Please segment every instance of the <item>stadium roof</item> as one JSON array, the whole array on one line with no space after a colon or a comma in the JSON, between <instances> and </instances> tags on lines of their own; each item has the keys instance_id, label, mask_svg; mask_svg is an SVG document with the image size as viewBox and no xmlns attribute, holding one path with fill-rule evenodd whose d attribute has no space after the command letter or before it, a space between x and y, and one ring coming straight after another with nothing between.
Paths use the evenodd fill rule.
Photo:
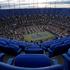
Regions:
<instances>
[{"instance_id":1,"label":"stadium roof","mask_svg":"<svg viewBox=\"0 0 70 70\"><path fill-rule=\"evenodd\" d=\"M56 7L57 8L58 7L62 8L61 7L65 8L63 7L68 8L70 8L70 0L0 0L0 5L1 9L6 9L19 8L40 8L47 7L51 7L55 8Z\"/></svg>"}]
</instances>

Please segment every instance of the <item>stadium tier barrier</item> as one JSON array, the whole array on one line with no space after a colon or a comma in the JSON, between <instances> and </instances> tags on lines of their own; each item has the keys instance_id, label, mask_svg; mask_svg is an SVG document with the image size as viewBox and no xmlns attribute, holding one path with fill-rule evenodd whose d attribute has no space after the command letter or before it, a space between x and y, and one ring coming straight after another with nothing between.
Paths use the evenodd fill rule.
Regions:
<instances>
[{"instance_id":1,"label":"stadium tier barrier","mask_svg":"<svg viewBox=\"0 0 70 70\"><path fill-rule=\"evenodd\" d=\"M32 15L37 14L46 14L50 15L50 14L54 15L58 14L57 15L70 16L69 13L70 15L70 8L33 8L29 9L0 9L0 17L2 17L15 16L26 15L30 15L34 14Z\"/></svg>"},{"instance_id":2,"label":"stadium tier barrier","mask_svg":"<svg viewBox=\"0 0 70 70\"><path fill-rule=\"evenodd\" d=\"M63 68L64 66L59 64L55 65L54 65L47 67L35 68L27 68L14 66L0 62L0 70L7 70L5 69L10 70L63 70Z\"/></svg>"}]
</instances>

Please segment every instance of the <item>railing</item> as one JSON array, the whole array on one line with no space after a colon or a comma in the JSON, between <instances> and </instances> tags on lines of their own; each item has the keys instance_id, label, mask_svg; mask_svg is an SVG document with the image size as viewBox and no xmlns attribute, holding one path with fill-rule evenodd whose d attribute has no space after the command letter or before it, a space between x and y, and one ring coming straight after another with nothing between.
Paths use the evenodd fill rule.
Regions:
<instances>
[{"instance_id":1,"label":"railing","mask_svg":"<svg viewBox=\"0 0 70 70\"><path fill-rule=\"evenodd\" d=\"M40 3L17 3L19 4L11 3L12 4L8 3L0 4L0 9L12 9L16 8L14 9L19 8L70 8L70 1L69 3L67 2L44 2Z\"/></svg>"}]
</instances>

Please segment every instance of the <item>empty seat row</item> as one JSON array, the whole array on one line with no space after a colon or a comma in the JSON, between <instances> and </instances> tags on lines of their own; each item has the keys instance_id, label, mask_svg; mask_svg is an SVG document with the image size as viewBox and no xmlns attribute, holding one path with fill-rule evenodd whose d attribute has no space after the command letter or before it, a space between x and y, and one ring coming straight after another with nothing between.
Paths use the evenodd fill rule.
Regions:
<instances>
[{"instance_id":1,"label":"empty seat row","mask_svg":"<svg viewBox=\"0 0 70 70\"><path fill-rule=\"evenodd\" d=\"M47 41L43 42L41 45L41 46L43 49L48 51L49 53L50 58L51 57L63 54L63 53L67 52L70 47L70 36L69 36L67 37L66 37L58 39Z\"/></svg>"},{"instance_id":2,"label":"empty seat row","mask_svg":"<svg viewBox=\"0 0 70 70\"><path fill-rule=\"evenodd\" d=\"M6 45L0 44L0 51L11 54L16 55L21 51L21 47L20 49L19 46L14 44L8 44Z\"/></svg>"},{"instance_id":3,"label":"empty seat row","mask_svg":"<svg viewBox=\"0 0 70 70\"><path fill-rule=\"evenodd\" d=\"M32 44L29 46L25 48L25 53L32 54L43 54L43 49L37 44L33 44L35 43Z\"/></svg>"},{"instance_id":4,"label":"empty seat row","mask_svg":"<svg viewBox=\"0 0 70 70\"><path fill-rule=\"evenodd\" d=\"M68 44L62 44L60 45L55 45L51 46L48 50L49 54L49 57L53 57L59 55L60 55L67 52L70 47L70 45Z\"/></svg>"},{"instance_id":5,"label":"empty seat row","mask_svg":"<svg viewBox=\"0 0 70 70\"><path fill-rule=\"evenodd\" d=\"M0 62L0 70L6 70L4 69L11 70L70 70L70 66L69 68L70 64L70 50L69 48L68 52L62 55L64 60L64 64L58 64L58 62L55 58L54 60L50 59L47 55L43 54L20 54L18 55L14 58L9 59L7 64L2 62ZM4 55L4 53L1 53L2 58ZM0 59L2 59L1 57ZM11 64L12 64L12 65L11 66Z\"/></svg>"},{"instance_id":6,"label":"empty seat row","mask_svg":"<svg viewBox=\"0 0 70 70\"><path fill-rule=\"evenodd\" d=\"M49 53L50 58L51 57L59 55L64 53L67 52L67 51L70 47L70 36L65 36L65 37L58 39L51 40L49 41L44 41L44 42L37 44L39 43L29 42L22 41L12 40L8 39L0 38L0 51L7 53L9 53L15 55L19 54L22 50L23 51L26 53L37 54L35 53L42 54L43 54L44 51L48 51ZM57 55L56 53L57 51ZM61 52L60 53L60 51L61 51ZM54 54L54 55L53 56L53 54ZM51 56L50 57L50 55L51 55Z\"/></svg>"},{"instance_id":7,"label":"empty seat row","mask_svg":"<svg viewBox=\"0 0 70 70\"><path fill-rule=\"evenodd\" d=\"M21 54L17 56L16 56L13 62L13 65L11 65L4 63L0 62L0 70L6 70L4 69L11 70L64 70L64 66L61 64L56 63L57 61L58 60L52 61L47 55L43 54Z\"/></svg>"}]
</instances>

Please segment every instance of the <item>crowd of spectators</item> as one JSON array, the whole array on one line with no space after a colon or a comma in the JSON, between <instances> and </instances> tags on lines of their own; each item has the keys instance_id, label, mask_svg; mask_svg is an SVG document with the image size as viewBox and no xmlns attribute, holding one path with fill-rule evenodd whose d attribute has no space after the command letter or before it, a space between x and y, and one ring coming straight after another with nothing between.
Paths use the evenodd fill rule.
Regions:
<instances>
[{"instance_id":1,"label":"crowd of spectators","mask_svg":"<svg viewBox=\"0 0 70 70\"><path fill-rule=\"evenodd\" d=\"M24 35L31 34L37 32L35 33L40 32L44 32L49 31L60 36L62 36L69 35L70 33L70 16L64 16L60 15L62 16L56 15L49 15L49 16L46 14L43 15L41 14L37 15L28 15L18 16L14 16L4 17L0 18L0 37L5 37L13 39L19 39L19 40L24 38Z\"/></svg>"}]
</instances>

